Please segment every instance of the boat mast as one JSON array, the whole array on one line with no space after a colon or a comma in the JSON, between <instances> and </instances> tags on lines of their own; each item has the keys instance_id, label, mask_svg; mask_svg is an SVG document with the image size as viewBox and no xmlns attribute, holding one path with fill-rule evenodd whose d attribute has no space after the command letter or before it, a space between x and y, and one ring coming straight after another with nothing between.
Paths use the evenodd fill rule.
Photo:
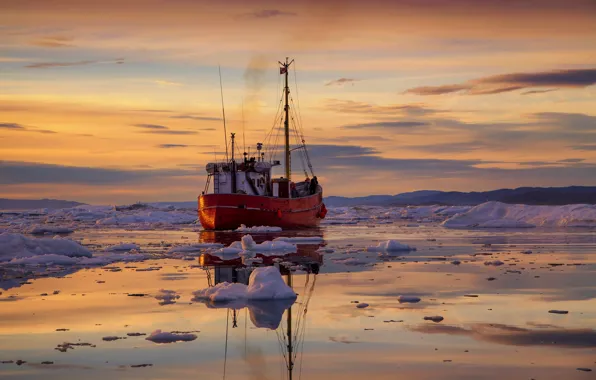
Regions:
<instances>
[{"instance_id":1,"label":"boat mast","mask_svg":"<svg viewBox=\"0 0 596 380\"><path fill-rule=\"evenodd\" d=\"M288 380L292 380L294 363L293 360L293 353L292 330L292 305L287 310L287 329L288 347L287 345L288 353L288 361L287 365L288 373ZM287 278L287 285L292 289L292 274L293 273L289 272Z\"/></svg>"},{"instance_id":2,"label":"boat mast","mask_svg":"<svg viewBox=\"0 0 596 380\"><path fill-rule=\"evenodd\" d=\"M279 62L282 66L280 69L280 73L285 75L285 85L284 89L285 103L284 109L285 113L284 123L285 135L285 170L286 178L290 181L291 173L291 159L290 148L289 117L289 90L288 81L289 67L295 60L288 62L288 57L286 57L285 63Z\"/></svg>"}]
</instances>

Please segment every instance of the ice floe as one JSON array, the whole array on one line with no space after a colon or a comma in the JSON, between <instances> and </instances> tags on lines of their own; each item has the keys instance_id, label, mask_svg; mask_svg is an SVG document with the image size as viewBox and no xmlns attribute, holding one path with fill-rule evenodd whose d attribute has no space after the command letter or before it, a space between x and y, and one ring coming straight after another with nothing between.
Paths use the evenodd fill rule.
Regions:
<instances>
[{"instance_id":1,"label":"ice floe","mask_svg":"<svg viewBox=\"0 0 596 380\"><path fill-rule=\"evenodd\" d=\"M235 232L250 233L262 233L277 232L281 232L282 228L280 227L264 226L259 226L247 227L246 225L242 224L240 227L235 230Z\"/></svg>"},{"instance_id":2,"label":"ice floe","mask_svg":"<svg viewBox=\"0 0 596 380\"><path fill-rule=\"evenodd\" d=\"M443 222L443 226L451 228L514 228L537 227L596 227L596 205L579 204L559 206L546 206L506 204L498 202L487 202L472 208L465 212L458 214Z\"/></svg>"},{"instance_id":3,"label":"ice floe","mask_svg":"<svg viewBox=\"0 0 596 380\"><path fill-rule=\"evenodd\" d=\"M5 261L33 256L48 255L48 254L75 257L91 257L92 253L86 248L71 240L57 236L53 238L29 238L21 234L5 233L0 233L0 262Z\"/></svg>"},{"instance_id":4,"label":"ice floe","mask_svg":"<svg viewBox=\"0 0 596 380\"><path fill-rule=\"evenodd\" d=\"M400 303L417 303L421 301L422 300L418 297L416 296L412 296L402 295L398 297L399 304Z\"/></svg>"},{"instance_id":5,"label":"ice floe","mask_svg":"<svg viewBox=\"0 0 596 380\"><path fill-rule=\"evenodd\" d=\"M38 226L33 226L26 230L29 234L38 235L43 235L64 234L68 234L74 232L73 228L63 226L41 225L36 225Z\"/></svg>"},{"instance_id":6,"label":"ice floe","mask_svg":"<svg viewBox=\"0 0 596 380\"><path fill-rule=\"evenodd\" d=\"M284 282L278 269L274 266L255 268L250 275L248 286L243 284L226 282L218 284L216 286L199 290L193 292L194 297L193 301L228 302L239 300L260 300L293 299L297 297L296 293Z\"/></svg>"},{"instance_id":7,"label":"ice floe","mask_svg":"<svg viewBox=\"0 0 596 380\"><path fill-rule=\"evenodd\" d=\"M369 252L376 252L385 253L389 252L408 251L415 251L416 248L399 242L395 240L388 240L383 242L379 242L377 246L370 246L365 249Z\"/></svg>"},{"instance_id":8,"label":"ice floe","mask_svg":"<svg viewBox=\"0 0 596 380\"><path fill-rule=\"evenodd\" d=\"M140 246L136 244L132 243L121 243L119 244L110 246L106 248L106 251L114 252L115 251L124 251L139 250Z\"/></svg>"},{"instance_id":9,"label":"ice floe","mask_svg":"<svg viewBox=\"0 0 596 380\"><path fill-rule=\"evenodd\" d=\"M159 329L154 331L145 339L152 342L160 344L174 343L179 341L188 342L197 339L197 335L190 333L163 332Z\"/></svg>"},{"instance_id":10,"label":"ice floe","mask_svg":"<svg viewBox=\"0 0 596 380\"><path fill-rule=\"evenodd\" d=\"M180 297L176 292L177 291L170 290L160 289L159 293L155 296L155 299L160 300L159 305L164 305L175 304L177 299L181 298Z\"/></svg>"},{"instance_id":11,"label":"ice floe","mask_svg":"<svg viewBox=\"0 0 596 380\"><path fill-rule=\"evenodd\" d=\"M305 236L301 237L279 237L274 239L274 242L285 242L297 244L313 244L320 243L324 242L324 241L323 237L315 236Z\"/></svg>"}]
</instances>

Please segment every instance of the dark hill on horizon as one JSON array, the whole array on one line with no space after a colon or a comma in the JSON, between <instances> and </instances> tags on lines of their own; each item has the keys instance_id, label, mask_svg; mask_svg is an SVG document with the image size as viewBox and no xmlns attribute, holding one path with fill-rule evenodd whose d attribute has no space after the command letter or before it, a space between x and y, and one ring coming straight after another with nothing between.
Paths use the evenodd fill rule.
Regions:
<instances>
[{"instance_id":1,"label":"dark hill on horizon","mask_svg":"<svg viewBox=\"0 0 596 380\"><path fill-rule=\"evenodd\" d=\"M0 198L0 210L18 210L39 209L43 208L56 209L73 207L85 204L79 202L62 200L50 199L39 199L35 200L27 199L12 199Z\"/></svg>"},{"instance_id":2,"label":"dark hill on horizon","mask_svg":"<svg viewBox=\"0 0 596 380\"><path fill-rule=\"evenodd\" d=\"M449 205L475 205L490 201L496 201L513 204L542 205L589 204L596 204L596 187L578 186L568 187L550 187L546 188L536 187L522 187L514 189L503 189L481 192L467 192L423 190L393 195L374 195L362 197L343 197L333 196L325 197L326 206L334 207L364 205L390 206L411 205L428 205L432 204Z\"/></svg>"}]
</instances>

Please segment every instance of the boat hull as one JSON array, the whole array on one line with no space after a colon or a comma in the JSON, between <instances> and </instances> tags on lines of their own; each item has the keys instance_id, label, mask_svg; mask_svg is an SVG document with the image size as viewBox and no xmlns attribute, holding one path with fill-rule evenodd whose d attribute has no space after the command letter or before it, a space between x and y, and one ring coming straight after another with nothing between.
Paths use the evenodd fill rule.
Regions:
<instances>
[{"instance_id":1,"label":"boat hull","mask_svg":"<svg viewBox=\"0 0 596 380\"><path fill-rule=\"evenodd\" d=\"M198 209L200 222L204 229L211 230L234 230L243 224L248 227L257 226L273 226L285 229L296 229L316 227L324 214L320 212L324 206L322 200L322 193L306 197L289 199L241 194L206 194L198 197Z\"/></svg>"}]
</instances>

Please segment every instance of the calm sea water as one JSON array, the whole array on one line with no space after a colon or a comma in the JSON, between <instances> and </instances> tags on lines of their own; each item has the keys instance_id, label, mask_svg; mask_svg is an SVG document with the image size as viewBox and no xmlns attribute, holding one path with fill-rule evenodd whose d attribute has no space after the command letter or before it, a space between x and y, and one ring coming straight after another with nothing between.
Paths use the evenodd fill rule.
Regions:
<instances>
[{"instance_id":1,"label":"calm sea water","mask_svg":"<svg viewBox=\"0 0 596 380\"><path fill-rule=\"evenodd\" d=\"M592 230L546 230L536 229L489 231L448 230L434 225L410 227L399 223L382 225L330 226L314 231L280 234L284 236L323 235L325 244L300 246L301 254L322 262L319 274L292 274L292 284L299 297L289 310L287 303L256 304L234 309L192 301L192 291L208 287L207 273L197 265L199 260L162 259L68 272L30 279L24 286L8 287L26 279L12 279L0 296L0 360L27 363L0 363L0 377L8 379L189 379L390 379L594 379L596 368L596 232ZM239 234L183 231L134 231L95 230L72 234L87 244L101 245L135 241L147 252L160 252L162 243L222 242L226 244L239 239ZM165 331L197 331L195 341L160 344L127 333L149 334L158 329ZM415 252L389 256L366 252L364 248L390 238L417 247ZM154 296L162 289L174 290L179 297L175 303L162 305ZM65 342L93 344L61 352L54 348ZM420 297L419 303L399 303L399 295ZM258 242L281 235L253 235ZM425 321L424 317L443 316L442 322ZM107 336L127 337L112 341L103 341ZM549 309L569 312L565 314L549 313ZM370 305L364 309L356 306L364 302ZM503 265L484 265L499 260ZM131 298L130 293L148 294Z\"/></svg>"}]
</instances>

